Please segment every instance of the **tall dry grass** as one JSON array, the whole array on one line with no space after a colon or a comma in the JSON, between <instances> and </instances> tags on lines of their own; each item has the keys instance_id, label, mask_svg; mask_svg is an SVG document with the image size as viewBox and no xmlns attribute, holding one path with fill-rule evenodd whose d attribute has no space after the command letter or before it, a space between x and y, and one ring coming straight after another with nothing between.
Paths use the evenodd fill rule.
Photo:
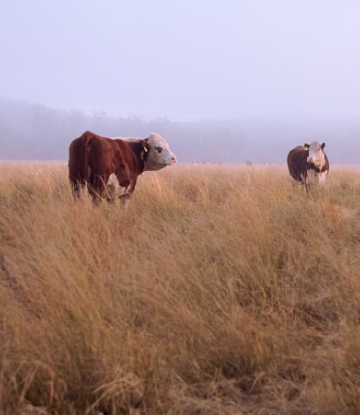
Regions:
<instances>
[{"instance_id":1,"label":"tall dry grass","mask_svg":"<svg viewBox=\"0 0 360 415\"><path fill-rule=\"evenodd\" d=\"M300 186L292 187L286 168L254 168L207 166L178 166L142 175L128 210L103 203L94 207L90 201L73 202L65 164L1 163L0 172L0 414L7 414L173 414L354 414L360 411L360 169L332 168L325 187L312 189L308 195Z\"/></svg>"}]
</instances>

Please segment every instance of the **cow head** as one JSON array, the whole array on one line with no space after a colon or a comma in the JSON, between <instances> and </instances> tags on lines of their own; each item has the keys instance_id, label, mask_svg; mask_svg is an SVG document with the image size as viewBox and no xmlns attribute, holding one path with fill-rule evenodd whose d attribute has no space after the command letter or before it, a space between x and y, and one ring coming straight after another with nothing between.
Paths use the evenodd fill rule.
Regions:
<instances>
[{"instance_id":1,"label":"cow head","mask_svg":"<svg viewBox=\"0 0 360 415\"><path fill-rule=\"evenodd\" d=\"M155 133L151 133L149 137L144 140L145 143L144 148L144 171L150 171L159 170L167 166L174 164L177 160L175 155L171 151L167 142L163 140L161 136Z\"/></svg>"},{"instance_id":2,"label":"cow head","mask_svg":"<svg viewBox=\"0 0 360 415\"><path fill-rule=\"evenodd\" d=\"M324 165L325 161L325 157L323 149L324 149L325 145L325 143L320 144L320 142L318 141L314 141L311 145L305 144L303 147L308 148L309 154L307 158L307 162L310 163L314 164L316 167L320 167Z\"/></svg>"}]
</instances>

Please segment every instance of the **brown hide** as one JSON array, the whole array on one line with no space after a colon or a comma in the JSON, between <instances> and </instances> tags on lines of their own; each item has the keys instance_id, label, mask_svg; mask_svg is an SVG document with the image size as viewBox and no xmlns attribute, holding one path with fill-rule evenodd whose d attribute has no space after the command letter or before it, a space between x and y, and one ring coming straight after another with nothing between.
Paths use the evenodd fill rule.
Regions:
<instances>
[{"instance_id":1,"label":"brown hide","mask_svg":"<svg viewBox=\"0 0 360 415\"><path fill-rule=\"evenodd\" d=\"M118 139L111 139L99 136L91 132L87 131L83 135L76 139L70 144L69 153L69 176L75 195L79 195L80 188L87 183L89 192L95 197L104 198L102 197L111 198L107 187L107 183L111 174L114 172L121 187L130 187L127 197L133 193L138 177L144 170L144 163L141 157L142 151L145 159L147 154L144 150L147 144L146 140L139 140L139 142L135 142Z\"/></svg>"},{"instance_id":2,"label":"brown hide","mask_svg":"<svg viewBox=\"0 0 360 415\"><path fill-rule=\"evenodd\" d=\"M315 170L318 174L329 170L329 161L324 151L325 163L321 170L311 163L306 162L309 155L309 150L305 150L304 146L297 146L289 152L287 159L288 166L290 175L294 180L305 183L309 170Z\"/></svg>"}]
</instances>

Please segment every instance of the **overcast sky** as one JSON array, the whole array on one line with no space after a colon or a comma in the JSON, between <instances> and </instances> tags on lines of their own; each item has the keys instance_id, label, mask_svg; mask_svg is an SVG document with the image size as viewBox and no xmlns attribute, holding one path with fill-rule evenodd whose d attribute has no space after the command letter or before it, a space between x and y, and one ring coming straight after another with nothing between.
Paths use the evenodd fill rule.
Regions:
<instances>
[{"instance_id":1,"label":"overcast sky","mask_svg":"<svg viewBox=\"0 0 360 415\"><path fill-rule=\"evenodd\" d=\"M61 109L79 109L89 114L103 109L109 115L143 114L146 118L167 116L172 120L223 119L250 117L282 118L303 117L360 117L360 0L177 0L126 0L21 0L2 1L0 3L0 97L39 103Z\"/></svg>"}]
</instances>

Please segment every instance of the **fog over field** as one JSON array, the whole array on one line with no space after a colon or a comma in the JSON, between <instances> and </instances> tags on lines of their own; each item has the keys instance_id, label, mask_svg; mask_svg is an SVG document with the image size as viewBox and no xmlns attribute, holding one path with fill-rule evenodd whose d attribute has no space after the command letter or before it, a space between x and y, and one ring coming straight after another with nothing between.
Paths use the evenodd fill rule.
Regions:
<instances>
[{"instance_id":1,"label":"fog over field","mask_svg":"<svg viewBox=\"0 0 360 415\"><path fill-rule=\"evenodd\" d=\"M360 162L360 120L350 119L272 119L250 118L227 120L208 120L181 122L175 122L165 117L150 119L134 115L111 117L102 112L94 112L91 116L77 110L61 111L49 107L0 99L0 159L41 160L67 160L69 143L75 138L81 135L86 129L108 137L123 136L147 137L151 132L156 132L164 137L177 157L179 162L186 163L192 162L195 158L201 161L221 160L226 163L242 164L249 159L257 163L271 161L278 164L286 160L289 150L295 146L316 140L327 143L325 150L332 163L355 164Z\"/></svg>"},{"instance_id":2,"label":"fog over field","mask_svg":"<svg viewBox=\"0 0 360 415\"><path fill-rule=\"evenodd\" d=\"M126 135L146 137L152 130L160 133L169 142L181 161L221 159L225 162L242 163L249 158L260 164L266 161L283 162L291 147L312 140L326 141L329 159L337 163L358 163L360 127L360 27L358 23L360 4L356 1L262 1L250 2L229 0L166 2L161 0L124 2L104 1L48 2L44 0L20 1L1 3L0 13L0 159L67 159L68 144L88 128L99 134L113 136Z\"/></svg>"}]
</instances>

